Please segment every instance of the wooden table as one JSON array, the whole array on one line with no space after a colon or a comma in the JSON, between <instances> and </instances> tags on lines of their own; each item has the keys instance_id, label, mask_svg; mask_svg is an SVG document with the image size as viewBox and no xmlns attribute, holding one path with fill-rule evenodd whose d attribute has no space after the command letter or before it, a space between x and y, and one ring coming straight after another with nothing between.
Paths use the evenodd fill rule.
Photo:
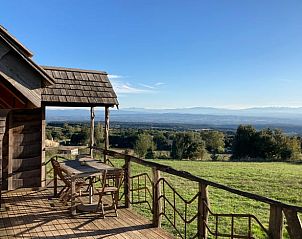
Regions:
<instances>
[{"instance_id":1,"label":"wooden table","mask_svg":"<svg viewBox=\"0 0 302 239\"><path fill-rule=\"evenodd\" d=\"M106 170L120 170L120 168L116 168L103 163L101 161L89 158L82 158L78 160L67 160L60 163L60 167L64 169L68 172L71 177L71 213L72 215L76 215L75 197L75 184L76 178L83 178L87 177L91 178L95 176L100 176ZM54 195L57 195L57 175L54 175ZM92 203L93 190L91 186L90 188L89 193L89 202Z\"/></svg>"}]
</instances>

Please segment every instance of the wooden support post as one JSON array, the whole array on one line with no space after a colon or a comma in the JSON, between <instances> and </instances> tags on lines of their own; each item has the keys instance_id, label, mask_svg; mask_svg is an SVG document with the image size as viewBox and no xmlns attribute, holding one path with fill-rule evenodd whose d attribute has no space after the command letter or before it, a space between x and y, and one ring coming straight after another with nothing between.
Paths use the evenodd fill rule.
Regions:
<instances>
[{"instance_id":1,"label":"wooden support post","mask_svg":"<svg viewBox=\"0 0 302 239\"><path fill-rule=\"evenodd\" d=\"M158 168L153 167L152 169L153 177L153 223L154 227L161 227L161 218L162 208L160 199L161 193L160 182L159 184L160 176L160 171L156 169Z\"/></svg>"},{"instance_id":2,"label":"wooden support post","mask_svg":"<svg viewBox=\"0 0 302 239\"><path fill-rule=\"evenodd\" d=\"M58 191L57 193L58 185L58 178L57 171L54 167L53 171L54 175L53 173L54 187L54 197L58 197Z\"/></svg>"},{"instance_id":3,"label":"wooden support post","mask_svg":"<svg viewBox=\"0 0 302 239\"><path fill-rule=\"evenodd\" d=\"M2 173L2 150L3 138L5 131L5 122L7 121L0 119L0 212L4 210L2 202L2 182L3 178ZM1 115L0 116L2 119ZM3 118L5 119L4 116ZM1 125L2 124L4 125Z\"/></svg>"},{"instance_id":4,"label":"wooden support post","mask_svg":"<svg viewBox=\"0 0 302 239\"><path fill-rule=\"evenodd\" d=\"M91 107L90 112L90 155L92 159L93 157L93 150L92 146L93 147L95 142L94 141L94 122L95 116L94 107Z\"/></svg>"},{"instance_id":5,"label":"wooden support post","mask_svg":"<svg viewBox=\"0 0 302 239\"><path fill-rule=\"evenodd\" d=\"M125 202L125 206L126 208L130 208L131 206L130 190L131 180L131 162L129 158L127 157L125 158L124 173L124 188Z\"/></svg>"},{"instance_id":6,"label":"wooden support post","mask_svg":"<svg viewBox=\"0 0 302 239\"><path fill-rule=\"evenodd\" d=\"M107 150L109 149L109 108L107 105L105 108L105 129L104 134L105 142L104 149ZM107 156L108 155L104 154L104 161L106 164L107 160Z\"/></svg>"},{"instance_id":7,"label":"wooden support post","mask_svg":"<svg viewBox=\"0 0 302 239\"><path fill-rule=\"evenodd\" d=\"M283 211L285 215L287 223L287 230L291 239L302 239L302 225L297 213L298 212L293 210L287 209L283 209Z\"/></svg>"},{"instance_id":8,"label":"wooden support post","mask_svg":"<svg viewBox=\"0 0 302 239\"><path fill-rule=\"evenodd\" d=\"M3 181L2 164L2 159L3 161L2 155L3 139L6 129L6 124L7 118L6 120L7 115L9 112L9 110L6 110L0 109L0 212L6 210L3 203L2 202L2 185Z\"/></svg>"},{"instance_id":9,"label":"wooden support post","mask_svg":"<svg viewBox=\"0 0 302 239\"><path fill-rule=\"evenodd\" d=\"M14 149L13 134L13 113L11 112L8 117L8 167L8 175L7 180L8 190L12 190L13 188L13 153Z\"/></svg>"},{"instance_id":10,"label":"wooden support post","mask_svg":"<svg viewBox=\"0 0 302 239\"><path fill-rule=\"evenodd\" d=\"M42 107L41 110L41 187L45 187L46 185L46 174L45 157L45 143L46 129L45 112L45 107Z\"/></svg>"},{"instance_id":11,"label":"wooden support post","mask_svg":"<svg viewBox=\"0 0 302 239\"><path fill-rule=\"evenodd\" d=\"M71 213L72 215L76 215L76 206L75 202L76 192L76 185L75 180L76 180L74 176L71 176L71 208L70 206Z\"/></svg>"},{"instance_id":12,"label":"wooden support post","mask_svg":"<svg viewBox=\"0 0 302 239\"><path fill-rule=\"evenodd\" d=\"M271 204L270 207L269 227L269 229L270 239L282 239L283 221L283 217L282 208L277 206L273 204Z\"/></svg>"},{"instance_id":13,"label":"wooden support post","mask_svg":"<svg viewBox=\"0 0 302 239\"><path fill-rule=\"evenodd\" d=\"M206 225L208 222L208 217L209 213L207 207L209 207L208 190L208 186L206 185L207 184L199 183L199 188L198 207L198 239L206 239L207 237L207 230Z\"/></svg>"}]
</instances>

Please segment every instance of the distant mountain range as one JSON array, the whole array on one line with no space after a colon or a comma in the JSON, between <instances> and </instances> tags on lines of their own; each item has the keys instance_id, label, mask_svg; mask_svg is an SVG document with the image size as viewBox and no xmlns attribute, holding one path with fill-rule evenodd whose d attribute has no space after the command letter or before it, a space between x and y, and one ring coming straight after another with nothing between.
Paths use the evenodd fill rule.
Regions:
<instances>
[{"instance_id":1,"label":"distant mountain range","mask_svg":"<svg viewBox=\"0 0 302 239\"><path fill-rule=\"evenodd\" d=\"M226 109L206 107L196 107L192 108L166 109L125 108L118 110L114 109L110 111L110 120L113 122L148 123L167 124L185 124L209 126L237 126L240 124L250 124L262 127L282 127L280 128L295 126L302 127L302 107L297 108L281 107L270 107L256 108L240 109L236 110L232 109ZM48 109L46 116L48 122L55 121L88 121L90 116L89 109ZM96 111L96 121L104 121L104 112L101 108Z\"/></svg>"},{"instance_id":2,"label":"distant mountain range","mask_svg":"<svg viewBox=\"0 0 302 239\"><path fill-rule=\"evenodd\" d=\"M295 107L297 108L289 107L261 107L241 109L227 109L223 108L203 107L193 107L191 108L187 108L165 109L156 109L134 108L126 108L121 110L121 111L129 113L129 112L134 113L134 112L145 113L167 113L190 114L214 115L223 115L244 116L253 116L266 117L289 118L295 117L302 118L302 107Z\"/></svg>"}]
</instances>

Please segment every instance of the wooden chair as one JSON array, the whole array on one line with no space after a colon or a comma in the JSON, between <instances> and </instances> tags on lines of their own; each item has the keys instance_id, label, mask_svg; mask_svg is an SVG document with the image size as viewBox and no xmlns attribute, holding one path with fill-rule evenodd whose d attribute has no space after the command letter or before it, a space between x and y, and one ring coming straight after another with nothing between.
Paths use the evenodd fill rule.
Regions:
<instances>
[{"instance_id":1,"label":"wooden chair","mask_svg":"<svg viewBox=\"0 0 302 239\"><path fill-rule=\"evenodd\" d=\"M59 162L55 159L51 159L51 161L53 168L56 172L59 178L63 181L64 185L62 189L59 193L59 198L63 203L65 206L67 203L71 198L71 178L67 171L60 167L60 166ZM81 178L77 178L75 184L75 193L77 194L77 198L78 197L82 196L81 189L82 191L82 187L87 186L87 183ZM79 200L81 201L80 197Z\"/></svg>"},{"instance_id":2,"label":"wooden chair","mask_svg":"<svg viewBox=\"0 0 302 239\"><path fill-rule=\"evenodd\" d=\"M105 216L104 207L103 196L107 195L111 195L112 201L112 207L114 208L116 216L118 216L117 209L119 197L119 189L121 185L123 174L123 170L121 169L116 169L114 170L108 170L103 173L102 178L101 185L103 186L100 188L95 188L96 192L93 194L98 195L99 195L99 199L96 211L98 211L101 205L101 208L103 216L104 218ZM110 186L110 182L111 180L111 184Z\"/></svg>"}]
</instances>

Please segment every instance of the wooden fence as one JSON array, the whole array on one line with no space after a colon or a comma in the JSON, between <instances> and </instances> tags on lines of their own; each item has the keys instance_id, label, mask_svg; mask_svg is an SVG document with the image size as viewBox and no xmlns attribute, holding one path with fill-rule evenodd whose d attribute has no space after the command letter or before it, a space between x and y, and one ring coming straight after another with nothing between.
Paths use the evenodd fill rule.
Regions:
<instances>
[{"instance_id":1,"label":"wooden fence","mask_svg":"<svg viewBox=\"0 0 302 239\"><path fill-rule=\"evenodd\" d=\"M236 189L217 183L213 182L191 174L189 172L177 170L169 166L164 165L151 161L144 160L130 155L119 153L115 151L101 149L93 146L93 149L105 155L104 159L106 163L111 163L108 156L118 159L124 159L125 162L124 167L125 174L124 179L124 190L123 195L125 198L125 207L131 207L131 204L144 203L148 204L153 216L153 223L155 227L160 227L163 216L170 223L181 238L187 238L187 226L195 220L197 220L197 230L193 238L218 238L222 237L235 238L254 238L252 234L252 223L257 224L270 239L281 239L283 235L284 218L288 224L286 228L291 239L302 239L302 228L298 213L302 213L302 207L290 205L285 203L255 194ZM249 214L216 214L212 212L209 206L209 201L208 188L210 186L219 189L250 199L270 205L269 225L266 229L261 222L253 215ZM174 189L164 177L161 177L161 172L167 173L185 179L198 183L199 189L197 193L191 200L187 200ZM248 231L246 235L239 235L234 232L234 220L237 218L243 218L247 219L248 225L247 224ZM147 173L131 176L131 163L136 163L148 167L152 170L152 179ZM219 233L218 228L219 218L230 218L231 226L230 233ZM191 218L187 218L187 209L194 201L198 201L195 215ZM175 221L176 216L180 217L183 222L184 230L180 231ZM176 198L180 199L184 204L184 212L177 209L176 204ZM167 205L173 209L172 218L167 215L166 210ZM214 229L210 227L208 221L209 217L214 218ZM172 200L167 197L165 191L168 187L172 194ZM134 201L133 192L138 192L138 197ZM147 197L151 197L152 201L152 205L149 204ZM136 189L133 184L135 179L138 183ZM149 189L147 183L151 183L152 193ZM144 186L140 186L142 181Z\"/></svg>"}]
</instances>

